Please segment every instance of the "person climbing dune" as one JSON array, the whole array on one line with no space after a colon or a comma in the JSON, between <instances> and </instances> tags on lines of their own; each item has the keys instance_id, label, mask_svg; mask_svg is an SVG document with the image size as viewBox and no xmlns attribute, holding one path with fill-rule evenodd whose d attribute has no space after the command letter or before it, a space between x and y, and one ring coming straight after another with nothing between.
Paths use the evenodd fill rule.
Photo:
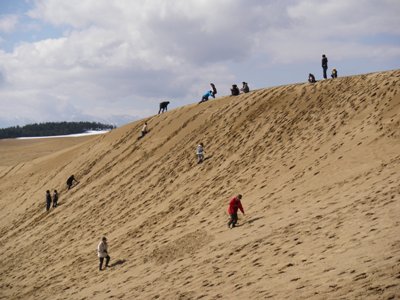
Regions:
<instances>
[{"instance_id":1,"label":"person climbing dune","mask_svg":"<svg viewBox=\"0 0 400 300\"><path fill-rule=\"evenodd\" d=\"M106 259L105 266L105 268L109 267L110 255L109 257L108 251L108 247L107 238L105 237L104 236L98 245L97 249L99 260L99 270L102 271L103 261L104 263L104 258Z\"/></svg>"},{"instance_id":2,"label":"person climbing dune","mask_svg":"<svg viewBox=\"0 0 400 300\"><path fill-rule=\"evenodd\" d=\"M78 185L79 181L76 180L74 176L75 175L71 175L67 180L66 185L67 183L68 190L72 188L70 187L72 187L74 182L76 182Z\"/></svg>"},{"instance_id":3,"label":"person climbing dune","mask_svg":"<svg viewBox=\"0 0 400 300\"><path fill-rule=\"evenodd\" d=\"M168 111L168 109L167 108L170 103L169 101L163 101L165 102L161 102L159 105L159 110L158 114L165 112L163 111Z\"/></svg>"},{"instance_id":4,"label":"person climbing dune","mask_svg":"<svg viewBox=\"0 0 400 300\"><path fill-rule=\"evenodd\" d=\"M208 101L209 97L211 97L215 98L214 94L212 90L210 90L206 92L202 97L201 102L200 100L199 104L203 102Z\"/></svg>"},{"instance_id":5,"label":"person climbing dune","mask_svg":"<svg viewBox=\"0 0 400 300\"><path fill-rule=\"evenodd\" d=\"M51 206L52 200L51 195L49 190L47 190L46 193L46 211L49 211Z\"/></svg>"},{"instance_id":6,"label":"person climbing dune","mask_svg":"<svg viewBox=\"0 0 400 300\"><path fill-rule=\"evenodd\" d=\"M228 214L230 215L230 219L228 223L228 227L230 228L234 228L236 225L238 220L238 216L237 214L239 209L244 215L245 215L243 207L241 202L242 196L241 194L236 195L238 196L233 197L230 201L228 209Z\"/></svg>"},{"instance_id":7,"label":"person climbing dune","mask_svg":"<svg viewBox=\"0 0 400 300\"><path fill-rule=\"evenodd\" d=\"M58 194L57 190L54 190L53 197L53 208L57 207L58 205Z\"/></svg>"},{"instance_id":8,"label":"person climbing dune","mask_svg":"<svg viewBox=\"0 0 400 300\"><path fill-rule=\"evenodd\" d=\"M138 140L142 139L148 132L148 126L147 122L145 122L141 130L141 134L138 138Z\"/></svg>"},{"instance_id":9,"label":"person climbing dune","mask_svg":"<svg viewBox=\"0 0 400 300\"><path fill-rule=\"evenodd\" d=\"M198 160L198 164L202 163L204 160L204 147L203 143L199 143L199 144L196 149L196 153Z\"/></svg>"}]
</instances>

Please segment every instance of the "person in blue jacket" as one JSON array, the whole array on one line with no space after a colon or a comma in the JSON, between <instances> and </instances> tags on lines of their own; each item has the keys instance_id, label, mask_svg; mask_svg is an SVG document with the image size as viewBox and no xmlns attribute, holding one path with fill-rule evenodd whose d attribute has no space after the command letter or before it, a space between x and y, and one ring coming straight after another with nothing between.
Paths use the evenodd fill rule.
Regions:
<instances>
[{"instance_id":1,"label":"person in blue jacket","mask_svg":"<svg viewBox=\"0 0 400 300\"><path fill-rule=\"evenodd\" d=\"M211 97L215 98L215 96L212 90L209 90L208 92L203 95L201 101L198 103L201 103L207 101L208 101L209 97Z\"/></svg>"}]
</instances>

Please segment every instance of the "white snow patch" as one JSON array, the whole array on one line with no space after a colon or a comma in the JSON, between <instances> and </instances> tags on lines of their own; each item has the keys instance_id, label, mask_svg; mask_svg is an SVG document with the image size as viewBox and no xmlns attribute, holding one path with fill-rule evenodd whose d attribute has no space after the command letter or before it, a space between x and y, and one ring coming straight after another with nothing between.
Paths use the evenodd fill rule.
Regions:
<instances>
[{"instance_id":1,"label":"white snow patch","mask_svg":"<svg viewBox=\"0 0 400 300\"><path fill-rule=\"evenodd\" d=\"M104 134L110 131L111 130L101 130L99 131L88 131L84 133L74 134L67 135L49 136L30 137L20 137L15 139L38 139L51 138L55 138L74 137L79 137L93 135Z\"/></svg>"}]
</instances>

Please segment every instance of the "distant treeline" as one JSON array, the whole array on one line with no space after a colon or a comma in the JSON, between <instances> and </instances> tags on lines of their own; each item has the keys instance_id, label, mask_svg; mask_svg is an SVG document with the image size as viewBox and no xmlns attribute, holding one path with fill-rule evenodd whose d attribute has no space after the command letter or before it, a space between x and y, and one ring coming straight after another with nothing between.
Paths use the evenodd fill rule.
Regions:
<instances>
[{"instance_id":1,"label":"distant treeline","mask_svg":"<svg viewBox=\"0 0 400 300\"><path fill-rule=\"evenodd\" d=\"M103 130L112 129L116 127L112 125L93 122L47 122L45 123L33 124L29 124L21 127L19 126L0 129L0 139L10 138L25 137L47 136L64 135L72 134L83 133L89 130Z\"/></svg>"}]
</instances>

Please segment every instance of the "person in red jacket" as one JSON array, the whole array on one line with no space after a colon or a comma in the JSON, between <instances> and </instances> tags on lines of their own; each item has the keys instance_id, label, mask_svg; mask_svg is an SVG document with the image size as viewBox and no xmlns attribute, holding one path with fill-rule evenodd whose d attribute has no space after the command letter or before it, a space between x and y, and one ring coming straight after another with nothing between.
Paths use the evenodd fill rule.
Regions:
<instances>
[{"instance_id":1,"label":"person in red jacket","mask_svg":"<svg viewBox=\"0 0 400 300\"><path fill-rule=\"evenodd\" d=\"M236 195L238 196L233 197L230 201L228 209L228 214L230 215L230 219L228 223L228 227L231 228L235 227L236 223L237 223L238 219L237 213L239 209L243 214L244 215L245 215L244 210L241 203L242 195L240 194Z\"/></svg>"}]
</instances>

